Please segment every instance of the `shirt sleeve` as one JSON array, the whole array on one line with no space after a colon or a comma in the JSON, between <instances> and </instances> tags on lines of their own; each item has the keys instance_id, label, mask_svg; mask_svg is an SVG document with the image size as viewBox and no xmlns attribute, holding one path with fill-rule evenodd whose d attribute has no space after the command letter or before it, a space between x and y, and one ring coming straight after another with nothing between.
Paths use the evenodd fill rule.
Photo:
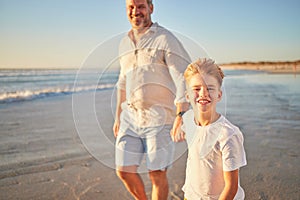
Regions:
<instances>
[{"instance_id":1,"label":"shirt sleeve","mask_svg":"<svg viewBox=\"0 0 300 200\"><path fill-rule=\"evenodd\" d=\"M221 146L223 165L223 170L226 171L232 171L237 169L247 164L246 160L246 156L245 151L243 145L243 138L242 133L237 133L239 134L234 134L228 138L228 140Z\"/></svg>"},{"instance_id":2,"label":"shirt sleeve","mask_svg":"<svg viewBox=\"0 0 300 200\"><path fill-rule=\"evenodd\" d=\"M178 39L174 37L174 39L170 38L168 39L166 55L165 54L166 63L169 69L169 72L171 76L176 87L176 96L174 102L174 104L179 103L186 102L185 93L186 85L185 87L185 82L183 74L187 66L191 61L189 56L187 52L184 48L183 46Z\"/></svg>"},{"instance_id":3,"label":"shirt sleeve","mask_svg":"<svg viewBox=\"0 0 300 200\"><path fill-rule=\"evenodd\" d=\"M117 84L117 88L122 90L126 90L126 76L124 72L124 70L121 65L121 68Z\"/></svg>"},{"instance_id":4,"label":"shirt sleeve","mask_svg":"<svg viewBox=\"0 0 300 200\"><path fill-rule=\"evenodd\" d=\"M121 41L119 47L119 61L120 65L121 69L120 67L120 72L117 84L117 88L122 90L126 90L126 77L125 66L122 65L122 62L123 56L126 52L126 43L127 39L125 36Z\"/></svg>"}]
</instances>

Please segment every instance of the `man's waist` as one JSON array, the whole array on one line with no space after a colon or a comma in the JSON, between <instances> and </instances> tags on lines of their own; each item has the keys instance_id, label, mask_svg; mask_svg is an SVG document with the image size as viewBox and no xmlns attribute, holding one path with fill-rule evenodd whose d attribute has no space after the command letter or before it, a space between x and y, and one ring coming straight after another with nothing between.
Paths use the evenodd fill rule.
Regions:
<instances>
[{"instance_id":1,"label":"man's waist","mask_svg":"<svg viewBox=\"0 0 300 200\"><path fill-rule=\"evenodd\" d=\"M175 110L171 109L168 108L161 105L154 105L140 106L142 105L137 106L136 104L132 104L125 102L122 105L122 111L126 113L125 115L132 123L136 123L141 125L139 126L156 126L166 124L172 124L175 117Z\"/></svg>"},{"instance_id":2,"label":"man's waist","mask_svg":"<svg viewBox=\"0 0 300 200\"><path fill-rule=\"evenodd\" d=\"M130 101L126 101L126 105L129 106L127 107L136 110L153 110L162 109L170 111L175 111L175 107L173 103L174 102L168 102L154 101L156 100L151 101L137 100L132 101L128 100Z\"/></svg>"}]
</instances>

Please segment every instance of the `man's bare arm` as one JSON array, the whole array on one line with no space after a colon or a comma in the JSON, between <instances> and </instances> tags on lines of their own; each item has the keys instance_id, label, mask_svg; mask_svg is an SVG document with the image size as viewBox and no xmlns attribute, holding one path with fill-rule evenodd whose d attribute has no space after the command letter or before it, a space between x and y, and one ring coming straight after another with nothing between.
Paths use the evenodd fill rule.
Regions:
<instances>
[{"instance_id":1,"label":"man's bare arm","mask_svg":"<svg viewBox=\"0 0 300 200\"><path fill-rule=\"evenodd\" d=\"M121 89L118 89L117 92L117 101L116 106L115 119L113 127L114 136L117 137L119 129L120 123L120 115L122 111L121 105L126 99L126 91Z\"/></svg>"}]
</instances>

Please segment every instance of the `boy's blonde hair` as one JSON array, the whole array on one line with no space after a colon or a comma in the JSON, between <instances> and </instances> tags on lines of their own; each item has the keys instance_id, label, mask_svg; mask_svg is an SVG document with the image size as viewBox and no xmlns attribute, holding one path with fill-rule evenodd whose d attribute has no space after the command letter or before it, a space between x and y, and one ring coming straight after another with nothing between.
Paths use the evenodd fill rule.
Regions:
<instances>
[{"instance_id":1,"label":"boy's blonde hair","mask_svg":"<svg viewBox=\"0 0 300 200\"><path fill-rule=\"evenodd\" d=\"M187 83L188 83L191 77L196 74L206 74L215 77L221 88L223 82L224 74L221 68L211 59L207 58L201 59L199 58L198 60L188 65L186 71L185 69L184 76Z\"/></svg>"}]
</instances>

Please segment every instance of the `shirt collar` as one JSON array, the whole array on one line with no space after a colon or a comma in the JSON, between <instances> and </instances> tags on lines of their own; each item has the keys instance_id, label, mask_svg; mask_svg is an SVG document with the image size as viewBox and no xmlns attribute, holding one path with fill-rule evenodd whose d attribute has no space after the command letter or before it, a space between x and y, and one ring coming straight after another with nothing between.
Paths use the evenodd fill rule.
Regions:
<instances>
[{"instance_id":1,"label":"shirt collar","mask_svg":"<svg viewBox=\"0 0 300 200\"><path fill-rule=\"evenodd\" d=\"M157 22L154 23L153 22L149 29L145 32L145 34L152 33L154 33L158 31L158 26L159 26ZM127 33L129 34L127 34L129 38L132 38L132 29Z\"/></svg>"},{"instance_id":2,"label":"shirt collar","mask_svg":"<svg viewBox=\"0 0 300 200\"><path fill-rule=\"evenodd\" d=\"M154 23L153 23L149 29L149 30L146 31L148 32L153 32L153 33L157 32L158 28L158 23L156 22Z\"/></svg>"}]
</instances>

